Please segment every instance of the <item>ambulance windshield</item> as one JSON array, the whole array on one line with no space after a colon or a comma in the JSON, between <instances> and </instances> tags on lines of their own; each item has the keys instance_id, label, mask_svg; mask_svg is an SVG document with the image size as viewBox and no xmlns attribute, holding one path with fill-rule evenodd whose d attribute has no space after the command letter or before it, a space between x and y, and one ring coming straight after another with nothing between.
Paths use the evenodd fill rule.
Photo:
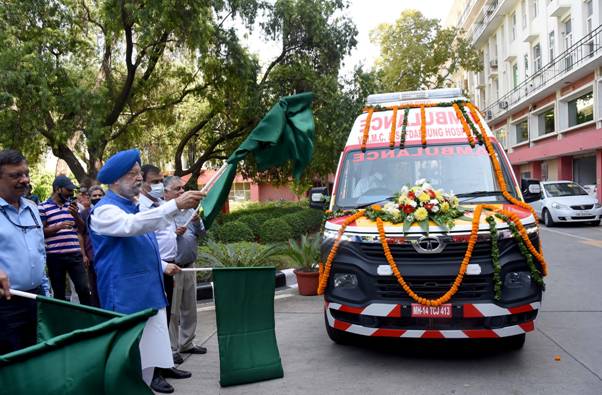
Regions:
<instances>
[{"instance_id":1,"label":"ambulance windshield","mask_svg":"<svg viewBox=\"0 0 602 395\"><path fill-rule=\"evenodd\" d=\"M434 188L457 194L468 194L487 191L498 192L500 188L494 174L494 170L485 147L478 145L473 149L467 144L449 144L447 145L430 145L425 148L420 146L408 147L402 150L385 148L368 149L363 154L360 150L348 152L340 169L335 202L336 208L351 209L387 199L398 193L403 185L413 186L418 179L426 179ZM470 203L483 202L496 202L504 199L500 193L484 194L470 198ZM504 175L509 191L514 194L514 189L505 170Z\"/></svg>"}]
</instances>

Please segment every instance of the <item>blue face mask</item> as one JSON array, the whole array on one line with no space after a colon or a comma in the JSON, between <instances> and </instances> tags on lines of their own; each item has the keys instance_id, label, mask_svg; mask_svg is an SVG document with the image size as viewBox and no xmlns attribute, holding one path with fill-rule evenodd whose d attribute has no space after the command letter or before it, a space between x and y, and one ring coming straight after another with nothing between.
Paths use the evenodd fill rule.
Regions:
<instances>
[{"instance_id":1,"label":"blue face mask","mask_svg":"<svg viewBox=\"0 0 602 395\"><path fill-rule=\"evenodd\" d=\"M162 183L159 183L155 184L151 184L151 190L149 193L150 196L156 199L162 199L164 195L164 184Z\"/></svg>"}]
</instances>

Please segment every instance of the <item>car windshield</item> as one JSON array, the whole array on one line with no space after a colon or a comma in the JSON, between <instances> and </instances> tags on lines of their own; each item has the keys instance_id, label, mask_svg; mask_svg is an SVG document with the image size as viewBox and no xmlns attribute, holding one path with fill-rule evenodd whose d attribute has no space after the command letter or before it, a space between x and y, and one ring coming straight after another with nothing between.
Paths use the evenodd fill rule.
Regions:
<instances>
[{"instance_id":1,"label":"car windshield","mask_svg":"<svg viewBox=\"0 0 602 395\"><path fill-rule=\"evenodd\" d=\"M341 167L337 187L335 204L337 208L356 208L389 199L405 185L413 186L418 179L426 179L435 189L439 189L459 195L460 201L466 200L472 203L483 202L496 202L504 199L494 174L494 170L485 147L477 145L474 149L467 144L449 144L445 145L434 145L424 148L420 146L407 147L403 150L384 148L369 149L363 153L359 150L348 152ZM506 183L514 195L514 189L505 172ZM500 161L502 166L506 166L504 161Z\"/></svg>"},{"instance_id":2,"label":"car windshield","mask_svg":"<svg viewBox=\"0 0 602 395\"><path fill-rule=\"evenodd\" d=\"M551 197L578 196L579 195L587 195L587 193L580 185L573 183L550 183L548 184L544 184L544 188L547 194Z\"/></svg>"}]
</instances>

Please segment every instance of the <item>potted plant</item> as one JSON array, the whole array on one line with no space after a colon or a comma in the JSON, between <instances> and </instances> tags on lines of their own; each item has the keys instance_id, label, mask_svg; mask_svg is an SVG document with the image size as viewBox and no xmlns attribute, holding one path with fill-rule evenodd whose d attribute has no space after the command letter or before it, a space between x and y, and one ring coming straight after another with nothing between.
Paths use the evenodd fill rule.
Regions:
<instances>
[{"instance_id":1,"label":"potted plant","mask_svg":"<svg viewBox=\"0 0 602 395\"><path fill-rule=\"evenodd\" d=\"M317 263L320 252L320 238L318 234L308 236L303 235L300 241L289 240L289 246L285 253L288 256L294 261L296 268L294 271L297 279L299 294L307 296L316 295L319 281L319 275Z\"/></svg>"}]
</instances>

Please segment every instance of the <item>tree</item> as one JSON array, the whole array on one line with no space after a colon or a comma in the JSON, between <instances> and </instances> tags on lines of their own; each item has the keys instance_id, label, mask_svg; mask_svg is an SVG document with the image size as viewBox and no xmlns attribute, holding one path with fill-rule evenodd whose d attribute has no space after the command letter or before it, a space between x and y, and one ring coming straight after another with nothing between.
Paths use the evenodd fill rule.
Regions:
<instances>
[{"instance_id":1,"label":"tree","mask_svg":"<svg viewBox=\"0 0 602 395\"><path fill-rule=\"evenodd\" d=\"M469 71L480 71L479 53L473 48L468 40L462 36L462 30L455 27L442 28L438 20L426 18L417 10L405 10L393 25L383 24L371 33L371 40L379 44L382 52L376 63L376 69L379 74L384 88L389 91L400 91L448 87L453 83L452 76L461 69Z\"/></svg>"},{"instance_id":2,"label":"tree","mask_svg":"<svg viewBox=\"0 0 602 395\"><path fill-rule=\"evenodd\" d=\"M20 148L34 158L49 146L55 155L65 161L77 179L94 178L104 159L110 154L125 147L139 146L146 161L160 162L175 159L175 173L189 176L193 185L206 163L216 163L226 158L256 124L278 97L328 85L333 91L323 90L325 97L315 101L323 104L339 91L336 80L341 60L355 44L356 27L339 12L347 6L346 0L278 0L272 4L261 0L181 0L174 6L170 1L106 0L0 0L0 145ZM267 39L280 43L281 53L262 70L257 57L242 46L237 28L247 32L257 26Z\"/></svg>"}]
</instances>

